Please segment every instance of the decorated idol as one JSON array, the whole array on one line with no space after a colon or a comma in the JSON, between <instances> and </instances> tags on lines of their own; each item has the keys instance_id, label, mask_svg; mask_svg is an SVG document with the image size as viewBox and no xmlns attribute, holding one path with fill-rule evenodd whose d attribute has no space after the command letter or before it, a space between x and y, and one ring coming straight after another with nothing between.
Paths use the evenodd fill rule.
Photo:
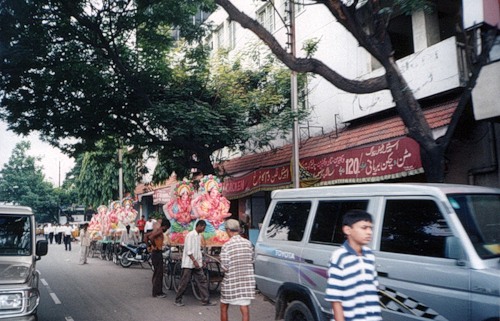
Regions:
<instances>
[{"instance_id":1,"label":"decorated idol","mask_svg":"<svg viewBox=\"0 0 500 321\"><path fill-rule=\"evenodd\" d=\"M186 226L190 224L194 218L192 211L192 205L193 185L186 179L177 183L174 192L174 196L167 204L165 213L167 214L167 218L171 220L173 223L177 223Z\"/></svg>"},{"instance_id":2,"label":"decorated idol","mask_svg":"<svg viewBox=\"0 0 500 321\"><path fill-rule=\"evenodd\" d=\"M211 175L207 175L201 180L200 185L203 193L193 202L193 209L197 218L210 221L209 222L213 225L215 229L223 229L224 225L223 226L224 219L232 215L229 213L230 205L229 201L222 195L222 185L217 177Z\"/></svg>"}]
</instances>

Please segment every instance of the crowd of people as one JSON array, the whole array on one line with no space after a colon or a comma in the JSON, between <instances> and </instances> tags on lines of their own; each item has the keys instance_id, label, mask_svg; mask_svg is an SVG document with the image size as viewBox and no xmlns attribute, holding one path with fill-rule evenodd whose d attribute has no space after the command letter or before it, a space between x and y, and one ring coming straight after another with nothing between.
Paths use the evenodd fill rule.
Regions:
<instances>
[{"instance_id":1,"label":"crowd of people","mask_svg":"<svg viewBox=\"0 0 500 321\"><path fill-rule=\"evenodd\" d=\"M67 251L71 251L72 247L71 248L71 243L75 238L75 234L78 230L78 226L75 224L71 224L68 223L64 224L44 224L41 228L43 234L46 240L51 244L55 243L56 244L64 244Z\"/></svg>"}]
</instances>

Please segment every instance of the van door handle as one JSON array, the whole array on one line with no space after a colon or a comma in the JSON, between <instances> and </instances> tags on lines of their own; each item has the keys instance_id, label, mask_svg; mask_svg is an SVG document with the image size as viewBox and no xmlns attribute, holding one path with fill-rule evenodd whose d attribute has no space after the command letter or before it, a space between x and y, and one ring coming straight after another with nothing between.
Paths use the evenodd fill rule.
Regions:
<instances>
[{"instance_id":1,"label":"van door handle","mask_svg":"<svg viewBox=\"0 0 500 321\"><path fill-rule=\"evenodd\" d=\"M388 273L387 272L383 272L377 271L378 276L383 277L388 277Z\"/></svg>"},{"instance_id":2,"label":"van door handle","mask_svg":"<svg viewBox=\"0 0 500 321\"><path fill-rule=\"evenodd\" d=\"M311 264L313 264L314 261L311 259L304 259L305 262Z\"/></svg>"}]
</instances>

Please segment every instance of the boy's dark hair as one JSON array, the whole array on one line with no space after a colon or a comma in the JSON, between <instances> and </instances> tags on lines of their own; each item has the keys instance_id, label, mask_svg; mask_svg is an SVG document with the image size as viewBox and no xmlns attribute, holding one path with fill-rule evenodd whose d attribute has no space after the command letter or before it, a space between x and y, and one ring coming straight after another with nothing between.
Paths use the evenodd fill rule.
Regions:
<instances>
[{"instance_id":1,"label":"boy's dark hair","mask_svg":"<svg viewBox=\"0 0 500 321\"><path fill-rule=\"evenodd\" d=\"M207 225L205 221L204 220L200 220L196 223L196 227L201 226L205 226Z\"/></svg>"},{"instance_id":2,"label":"boy's dark hair","mask_svg":"<svg viewBox=\"0 0 500 321\"><path fill-rule=\"evenodd\" d=\"M166 226L168 228L172 227L171 226L171 224L169 220L165 218L166 219L162 219L161 226L161 227L165 227Z\"/></svg>"},{"instance_id":3,"label":"boy's dark hair","mask_svg":"<svg viewBox=\"0 0 500 321\"><path fill-rule=\"evenodd\" d=\"M370 214L364 210L356 209L352 209L354 210L350 210L344 214L342 224L342 226L348 226L352 227L352 225L360 221L365 221L372 222L372 218Z\"/></svg>"}]
</instances>

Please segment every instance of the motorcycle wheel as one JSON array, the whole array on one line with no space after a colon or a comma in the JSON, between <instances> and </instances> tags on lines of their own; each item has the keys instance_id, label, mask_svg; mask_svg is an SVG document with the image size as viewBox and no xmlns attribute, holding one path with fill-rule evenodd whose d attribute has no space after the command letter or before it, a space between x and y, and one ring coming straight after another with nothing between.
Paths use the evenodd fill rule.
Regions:
<instances>
[{"instance_id":1,"label":"motorcycle wheel","mask_svg":"<svg viewBox=\"0 0 500 321\"><path fill-rule=\"evenodd\" d=\"M134 255L131 251L127 251L122 254L120 261L120 265L125 268L127 268L131 266L133 262L130 259L134 257Z\"/></svg>"}]
</instances>

